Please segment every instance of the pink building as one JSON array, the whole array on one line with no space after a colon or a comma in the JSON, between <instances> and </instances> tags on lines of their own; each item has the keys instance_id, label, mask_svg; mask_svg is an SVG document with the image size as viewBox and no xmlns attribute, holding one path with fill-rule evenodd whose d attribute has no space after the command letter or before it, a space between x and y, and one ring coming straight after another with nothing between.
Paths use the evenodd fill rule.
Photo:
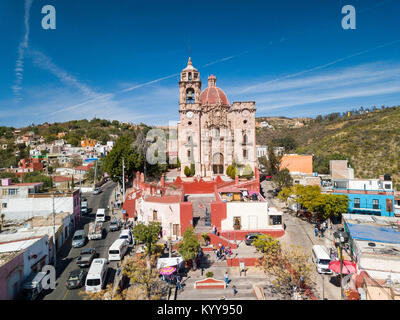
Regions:
<instances>
[{"instance_id":1,"label":"pink building","mask_svg":"<svg viewBox=\"0 0 400 320\"><path fill-rule=\"evenodd\" d=\"M6 253L0 253L0 300L12 300L16 298L21 289L24 278L24 259L23 252L8 252Z\"/></svg>"}]
</instances>

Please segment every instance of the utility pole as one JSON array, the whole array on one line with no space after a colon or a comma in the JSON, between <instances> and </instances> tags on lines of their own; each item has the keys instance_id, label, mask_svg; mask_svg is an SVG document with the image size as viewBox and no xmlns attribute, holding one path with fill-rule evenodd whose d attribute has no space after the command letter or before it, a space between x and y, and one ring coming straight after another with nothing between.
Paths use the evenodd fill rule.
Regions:
<instances>
[{"instance_id":1,"label":"utility pole","mask_svg":"<svg viewBox=\"0 0 400 320\"><path fill-rule=\"evenodd\" d=\"M95 168L94 179L94 187L95 187L97 172L97 159L96 162Z\"/></svg>"},{"instance_id":2,"label":"utility pole","mask_svg":"<svg viewBox=\"0 0 400 320\"><path fill-rule=\"evenodd\" d=\"M123 171L122 176L123 192L123 203L125 200L125 170L124 157L122 160L122 167Z\"/></svg>"},{"instance_id":3,"label":"utility pole","mask_svg":"<svg viewBox=\"0 0 400 320\"><path fill-rule=\"evenodd\" d=\"M53 217L53 241L54 245L53 250L54 268L56 269L56 241L55 224L55 216L54 199L54 194L52 194L52 203L53 211L52 209Z\"/></svg>"}]
</instances>

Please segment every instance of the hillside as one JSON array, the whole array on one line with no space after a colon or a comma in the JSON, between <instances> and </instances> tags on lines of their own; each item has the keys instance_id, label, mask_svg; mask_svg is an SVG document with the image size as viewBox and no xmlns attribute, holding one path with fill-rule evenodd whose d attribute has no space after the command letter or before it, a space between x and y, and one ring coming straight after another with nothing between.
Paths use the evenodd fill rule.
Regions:
<instances>
[{"instance_id":1,"label":"hillside","mask_svg":"<svg viewBox=\"0 0 400 320\"><path fill-rule=\"evenodd\" d=\"M396 184L400 187L400 106L391 108L377 109L366 113L349 116L339 116L323 120L317 119L300 128L282 127L276 130L264 128L257 128L257 143L271 145L274 139L286 137L294 138L297 146L292 152L314 154L317 160L314 167L318 165L331 155L336 154L342 158L348 158L355 170L355 176L359 178L377 178L380 174L390 173Z\"/></svg>"}]
</instances>

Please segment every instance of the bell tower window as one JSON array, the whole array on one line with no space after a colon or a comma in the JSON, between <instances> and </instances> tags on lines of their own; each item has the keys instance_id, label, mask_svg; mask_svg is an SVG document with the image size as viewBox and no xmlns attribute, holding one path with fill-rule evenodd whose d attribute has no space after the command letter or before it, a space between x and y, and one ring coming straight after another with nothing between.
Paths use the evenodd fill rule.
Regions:
<instances>
[{"instance_id":1,"label":"bell tower window","mask_svg":"<svg viewBox=\"0 0 400 320\"><path fill-rule=\"evenodd\" d=\"M188 80L191 81L192 81L192 74L190 71L188 74Z\"/></svg>"},{"instance_id":2,"label":"bell tower window","mask_svg":"<svg viewBox=\"0 0 400 320\"><path fill-rule=\"evenodd\" d=\"M195 99L194 90L193 88L189 88L188 90L187 88L186 95L186 103L192 104L195 103Z\"/></svg>"}]
</instances>

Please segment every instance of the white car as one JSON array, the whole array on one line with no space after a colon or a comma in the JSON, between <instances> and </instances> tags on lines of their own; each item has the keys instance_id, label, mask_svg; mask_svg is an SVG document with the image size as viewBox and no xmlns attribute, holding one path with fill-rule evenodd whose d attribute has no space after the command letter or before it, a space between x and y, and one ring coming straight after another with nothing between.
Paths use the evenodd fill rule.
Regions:
<instances>
[{"instance_id":1,"label":"white car","mask_svg":"<svg viewBox=\"0 0 400 320\"><path fill-rule=\"evenodd\" d=\"M130 230L129 229L125 229L123 230L122 230L120 234L119 239L125 239L130 243L128 244L132 244L134 240L133 241L133 236Z\"/></svg>"},{"instance_id":2,"label":"white car","mask_svg":"<svg viewBox=\"0 0 400 320\"><path fill-rule=\"evenodd\" d=\"M95 188L93 192L93 195L99 195L97 194L101 193L101 189L99 188Z\"/></svg>"}]
</instances>

